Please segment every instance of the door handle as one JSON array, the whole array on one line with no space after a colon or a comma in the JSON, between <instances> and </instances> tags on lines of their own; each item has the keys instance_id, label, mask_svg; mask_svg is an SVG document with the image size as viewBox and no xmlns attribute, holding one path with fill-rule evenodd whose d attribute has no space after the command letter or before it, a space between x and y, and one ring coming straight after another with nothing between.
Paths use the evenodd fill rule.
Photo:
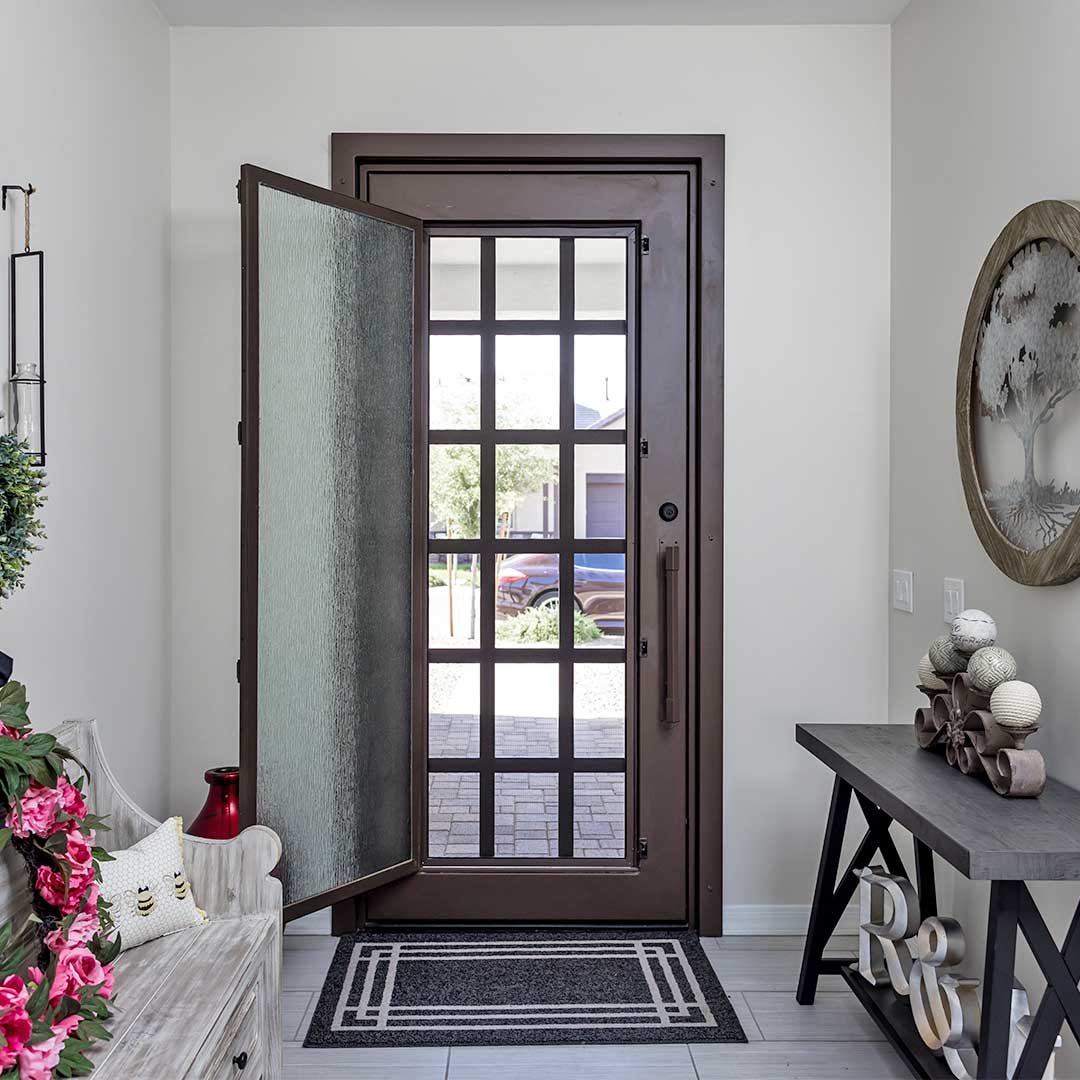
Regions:
<instances>
[{"instance_id":1,"label":"door handle","mask_svg":"<svg viewBox=\"0 0 1080 1080\"><path fill-rule=\"evenodd\" d=\"M664 602L665 636L663 682L664 704L664 723L670 726L679 723L681 719L679 707L679 678L680 660L679 637L679 546L669 545L663 548Z\"/></svg>"}]
</instances>

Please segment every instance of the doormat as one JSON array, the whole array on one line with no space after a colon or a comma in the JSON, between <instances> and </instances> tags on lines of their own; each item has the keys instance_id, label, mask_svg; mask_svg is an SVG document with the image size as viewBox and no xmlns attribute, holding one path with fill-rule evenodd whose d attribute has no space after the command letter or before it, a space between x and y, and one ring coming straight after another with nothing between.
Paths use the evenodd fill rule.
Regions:
<instances>
[{"instance_id":1,"label":"doormat","mask_svg":"<svg viewBox=\"0 0 1080 1080\"><path fill-rule=\"evenodd\" d=\"M695 934L685 932L579 931L557 932L510 931L499 933L363 933L341 937L304 1043L305 1047L383 1047L575 1043L746 1042L746 1036Z\"/></svg>"}]
</instances>

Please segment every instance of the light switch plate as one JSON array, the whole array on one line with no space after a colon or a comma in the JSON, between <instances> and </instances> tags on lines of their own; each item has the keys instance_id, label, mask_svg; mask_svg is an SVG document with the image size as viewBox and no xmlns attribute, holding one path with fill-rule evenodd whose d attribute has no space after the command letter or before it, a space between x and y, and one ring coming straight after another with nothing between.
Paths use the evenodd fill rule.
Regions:
<instances>
[{"instance_id":1,"label":"light switch plate","mask_svg":"<svg viewBox=\"0 0 1080 1080\"><path fill-rule=\"evenodd\" d=\"M957 578L944 578L944 622L951 626L952 622L965 609L964 596L964 580Z\"/></svg>"},{"instance_id":2,"label":"light switch plate","mask_svg":"<svg viewBox=\"0 0 1080 1080\"><path fill-rule=\"evenodd\" d=\"M892 574L892 606L894 610L913 613L913 572L908 570L901 570L893 569Z\"/></svg>"}]
</instances>

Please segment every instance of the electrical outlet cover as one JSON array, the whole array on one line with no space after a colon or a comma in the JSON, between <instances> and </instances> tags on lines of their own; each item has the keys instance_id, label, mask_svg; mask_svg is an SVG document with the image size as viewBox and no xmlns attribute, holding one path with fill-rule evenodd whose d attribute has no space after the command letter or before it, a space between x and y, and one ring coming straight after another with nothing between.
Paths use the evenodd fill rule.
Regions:
<instances>
[{"instance_id":1,"label":"electrical outlet cover","mask_svg":"<svg viewBox=\"0 0 1080 1080\"><path fill-rule=\"evenodd\" d=\"M944 622L951 626L954 619L965 609L964 592L964 580L957 578L944 578Z\"/></svg>"},{"instance_id":2,"label":"electrical outlet cover","mask_svg":"<svg viewBox=\"0 0 1080 1080\"><path fill-rule=\"evenodd\" d=\"M913 613L913 571L893 569L892 574L892 606L894 610Z\"/></svg>"}]
</instances>

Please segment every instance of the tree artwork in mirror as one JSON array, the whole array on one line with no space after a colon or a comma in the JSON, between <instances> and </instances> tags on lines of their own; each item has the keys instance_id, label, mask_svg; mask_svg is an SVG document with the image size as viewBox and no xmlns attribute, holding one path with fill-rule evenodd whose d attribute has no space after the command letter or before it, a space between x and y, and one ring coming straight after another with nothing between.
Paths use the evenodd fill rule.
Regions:
<instances>
[{"instance_id":1,"label":"tree artwork in mirror","mask_svg":"<svg viewBox=\"0 0 1080 1080\"><path fill-rule=\"evenodd\" d=\"M998 567L1015 580L1034 585L1063 583L1080 575L1080 533L1076 524L1080 497L1080 317L1080 203L1049 201L1034 204L1019 213L1002 232L984 263L969 306L960 357L957 392L957 434L963 485L972 519L983 545Z\"/></svg>"}]
</instances>

